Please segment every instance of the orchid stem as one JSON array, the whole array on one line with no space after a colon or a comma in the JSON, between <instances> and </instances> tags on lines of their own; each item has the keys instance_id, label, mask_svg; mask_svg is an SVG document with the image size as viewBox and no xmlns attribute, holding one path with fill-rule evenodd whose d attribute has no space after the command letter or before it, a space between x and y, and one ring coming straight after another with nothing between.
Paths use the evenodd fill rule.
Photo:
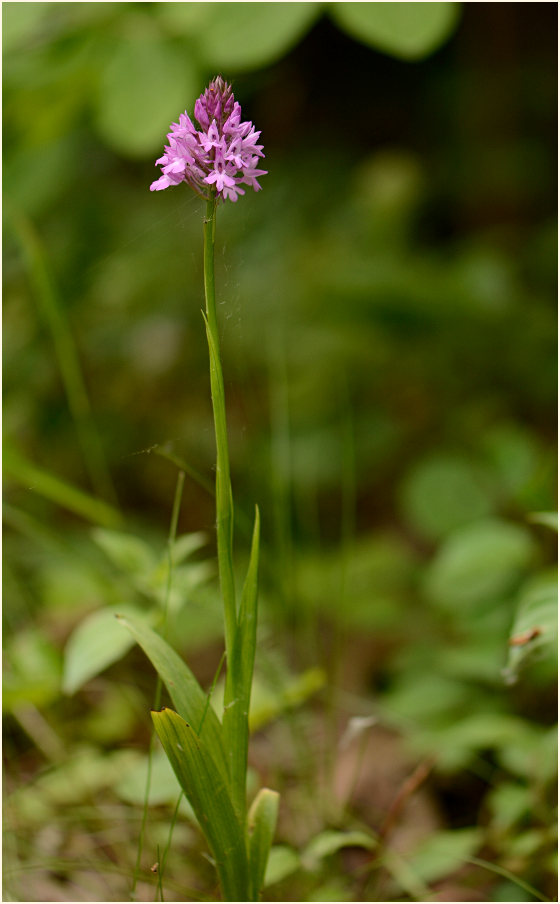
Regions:
<instances>
[{"instance_id":1,"label":"orchid stem","mask_svg":"<svg viewBox=\"0 0 560 904\"><path fill-rule=\"evenodd\" d=\"M236 630L237 620L233 563L233 502L230 475L224 386L220 354L219 337L216 310L214 264L214 250L216 215L216 199L214 194L208 202L204 222L204 282L206 307L205 316L210 357L210 373L217 455L216 464L216 520L218 561L220 584L224 606L226 650L227 659L230 663Z\"/></svg>"}]
</instances>

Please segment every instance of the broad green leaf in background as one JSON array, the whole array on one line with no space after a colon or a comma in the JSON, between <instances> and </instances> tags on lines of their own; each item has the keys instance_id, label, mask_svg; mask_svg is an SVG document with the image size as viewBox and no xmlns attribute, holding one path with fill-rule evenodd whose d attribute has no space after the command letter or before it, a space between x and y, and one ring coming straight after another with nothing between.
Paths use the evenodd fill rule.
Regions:
<instances>
[{"instance_id":1,"label":"broad green leaf in background","mask_svg":"<svg viewBox=\"0 0 560 904\"><path fill-rule=\"evenodd\" d=\"M375 839L361 831L354 831L344 832L332 830L326 830L314 837L307 846L301 856L303 866L308 869L313 870L318 868L321 860L334 854L345 847L360 847L371 851L376 845Z\"/></svg>"},{"instance_id":2,"label":"broad green leaf in background","mask_svg":"<svg viewBox=\"0 0 560 904\"><path fill-rule=\"evenodd\" d=\"M526 784L505 781L491 789L486 798L486 805L491 815L492 827L499 832L507 832L517 823L521 821L531 810L531 793L529 788Z\"/></svg>"},{"instance_id":3,"label":"broad green leaf in background","mask_svg":"<svg viewBox=\"0 0 560 904\"><path fill-rule=\"evenodd\" d=\"M347 882L339 878L334 877L321 884L309 894L307 900L311 902L341 902L352 901L355 897L352 889Z\"/></svg>"},{"instance_id":4,"label":"broad green leaf in background","mask_svg":"<svg viewBox=\"0 0 560 904\"><path fill-rule=\"evenodd\" d=\"M249 866L253 890L257 898L263 886L266 868L277 821L279 802L279 793L263 787L259 792L250 809L248 816L249 848Z\"/></svg>"},{"instance_id":5,"label":"broad green leaf in background","mask_svg":"<svg viewBox=\"0 0 560 904\"><path fill-rule=\"evenodd\" d=\"M286 3L255 2L251 3L203 3L205 15L199 19L199 31L196 36L198 54L210 68L232 72L254 69L274 62L282 56L301 39L320 12L322 4L310 2L298 3Z\"/></svg>"},{"instance_id":6,"label":"broad green leaf in background","mask_svg":"<svg viewBox=\"0 0 560 904\"><path fill-rule=\"evenodd\" d=\"M124 631L116 618L117 614L126 612L130 616L141 618L143 614L130 607L123 606L118 608L105 608L91 614L82 621L71 635L65 648L64 661L63 692L72 695L89 680L123 657L134 644L134 638Z\"/></svg>"},{"instance_id":7,"label":"broad green leaf in background","mask_svg":"<svg viewBox=\"0 0 560 904\"><path fill-rule=\"evenodd\" d=\"M64 760L51 769L42 771L16 790L15 795L20 796L25 800L26 817L31 817L34 823L38 815L40 820L45 806L53 805L59 807L75 807L78 801L91 801L101 789L114 786L135 760L134 750L117 750L107 753L89 744L70 750Z\"/></svg>"},{"instance_id":8,"label":"broad green leaf in background","mask_svg":"<svg viewBox=\"0 0 560 904\"><path fill-rule=\"evenodd\" d=\"M509 652L505 674L507 680L514 681L521 667L529 658L540 657L548 654L556 658L558 638L558 587L556 574L546 573L531 581L524 589L510 634L509 645Z\"/></svg>"},{"instance_id":9,"label":"broad green leaf in background","mask_svg":"<svg viewBox=\"0 0 560 904\"><path fill-rule=\"evenodd\" d=\"M408 60L415 60L423 58L438 48L450 35L458 20L459 4L446 2L378 2L372 3L340 2L329 5L329 9L336 22L358 40L380 51Z\"/></svg>"},{"instance_id":10,"label":"broad green leaf in background","mask_svg":"<svg viewBox=\"0 0 560 904\"><path fill-rule=\"evenodd\" d=\"M187 601L192 602L192 593L208 580L213 572L213 565L208 561L187 562L184 566L179 564L204 544L206 535L200 533L186 534L178 538L172 549L173 580L169 582L170 557L168 548L163 548L158 555L147 541L133 534L96 528L92 533L93 539L117 568L126 576L128 583L143 595L152 599L169 612L177 613ZM194 627L197 622L208 625L214 620L208 607L202 612L191 607L189 611L190 623ZM196 633L195 627L189 634L192 642Z\"/></svg>"},{"instance_id":11,"label":"broad green leaf in background","mask_svg":"<svg viewBox=\"0 0 560 904\"><path fill-rule=\"evenodd\" d=\"M513 775L531 783L538 777L539 784L549 783L554 784L557 778L558 766L558 730L556 725L544 727L526 722L518 730L514 743L505 744L497 752L497 758L499 765Z\"/></svg>"},{"instance_id":12,"label":"broad green leaf in background","mask_svg":"<svg viewBox=\"0 0 560 904\"><path fill-rule=\"evenodd\" d=\"M186 534L177 537L173 543L171 553L173 564L175 566L179 565L186 559L205 545L207 541L207 535L203 532L195 532Z\"/></svg>"},{"instance_id":13,"label":"broad green leaf in background","mask_svg":"<svg viewBox=\"0 0 560 904\"><path fill-rule=\"evenodd\" d=\"M216 714L207 697L190 670L181 658L166 641L140 621L129 617L123 617L118 619L130 632L149 658L164 683L179 714L192 725L206 742L211 755L225 778L229 775L221 725Z\"/></svg>"},{"instance_id":14,"label":"broad green leaf in background","mask_svg":"<svg viewBox=\"0 0 560 904\"><path fill-rule=\"evenodd\" d=\"M181 789L168 757L160 746L152 755L150 774L150 781L149 806L175 805ZM115 793L124 801L140 806L144 804L146 789L146 779L148 768L148 755L139 754L137 760L133 762L115 786ZM183 797L180 806L181 811L190 818L194 820L194 814L188 801Z\"/></svg>"},{"instance_id":15,"label":"broad green leaf in background","mask_svg":"<svg viewBox=\"0 0 560 904\"><path fill-rule=\"evenodd\" d=\"M151 547L142 539L132 534L99 528L92 531L92 537L113 563L123 572L134 575L154 569L158 563Z\"/></svg>"},{"instance_id":16,"label":"broad green leaf in background","mask_svg":"<svg viewBox=\"0 0 560 904\"><path fill-rule=\"evenodd\" d=\"M4 658L4 675L2 691L2 703L4 711L12 711L17 707L22 705L47 706L59 697L62 666L60 652L44 635L38 628L31 626L18 633L6 648Z\"/></svg>"},{"instance_id":17,"label":"broad green leaf in background","mask_svg":"<svg viewBox=\"0 0 560 904\"><path fill-rule=\"evenodd\" d=\"M170 125L186 107L190 98L196 97L200 90L199 80L188 48L178 48L154 32L153 27L147 21L141 34L126 36L113 46L109 61L103 66L96 102L96 118L98 131L114 150L132 157L141 157L162 147Z\"/></svg>"},{"instance_id":18,"label":"broad green leaf in background","mask_svg":"<svg viewBox=\"0 0 560 904\"><path fill-rule=\"evenodd\" d=\"M483 833L481 829L471 828L452 830L444 830L433 834L424 841L411 856L407 857L408 865L418 878L426 882L433 882L443 878L464 864L465 860L472 856L480 845L483 838Z\"/></svg>"},{"instance_id":19,"label":"broad green leaf in background","mask_svg":"<svg viewBox=\"0 0 560 904\"><path fill-rule=\"evenodd\" d=\"M278 845L271 848L267 865L264 882L264 887L267 887L285 879L301 868L301 862L298 853L293 849L285 845Z\"/></svg>"},{"instance_id":20,"label":"broad green leaf in background","mask_svg":"<svg viewBox=\"0 0 560 904\"><path fill-rule=\"evenodd\" d=\"M233 804L226 779L216 766L215 761L208 744L176 713L168 709L158 712L152 712L152 716L155 728L178 779L194 811L211 849L226 900L235 901L248 901L249 876L245 836Z\"/></svg>"},{"instance_id":21,"label":"broad green leaf in background","mask_svg":"<svg viewBox=\"0 0 560 904\"><path fill-rule=\"evenodd\" d=\"M437 605L447 609L465 609L466 614L478 606L491 606L512 591L531 563L535 552L535 544L529 531L524 527L498 519L486 519L482 521L475 521L456 530L448 536L428 569L425 584L429 598Z\"/></svg>"},{"instance_id":22,"label":"broad green leaf in background","mask_svg":"<svg viewBox=\"0 0 560 904\"><path fill-rule=\"evenodd\" d=\"M501 492L508 498L513 498L524 507L524 499L543 464L543 454L538 438L527 428L505 422L497 425L482 436L481 450L499 483Z\"/></svg>"},{"instance_id":23,"label":"broad green leaf in background","mask_svg":"<svg viewBox=\"0 0 560 904\"><path fill-rule=\"evenodd\" d=\"M463 524L492 514L495 506L491 484L482 472L465 457L457 455L436 453L414 465L404 482L401 491L401 502L404 515L409 524L423 536L431 540L440 539L451 530Z\"/></svg>"}]
</instances>

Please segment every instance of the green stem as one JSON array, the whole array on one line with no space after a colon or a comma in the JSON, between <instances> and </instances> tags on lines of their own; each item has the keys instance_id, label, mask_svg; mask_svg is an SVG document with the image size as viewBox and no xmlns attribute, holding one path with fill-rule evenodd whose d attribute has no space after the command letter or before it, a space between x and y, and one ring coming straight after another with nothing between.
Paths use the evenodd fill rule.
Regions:
<instances>
[{"instance_id":1,"label":"green stem","mask_svg":"<svg viewBox=\"0 0 560 904\"><path fill-rule=\"evenodd\" d=\"M237 621L233 567L233 503L230 476L224 387L221 361L216 309L214 267L214 250L216 215L216 202L214 198L207 202L206 216L204 220L204 279L207 333L209 342L211 387L217 452L216 469L216 519L219 574L225 614L226 651L229 659L233 646Z\"/></svg>"},{"instance_id":2,"label":"green stem","mask_svg":"<svg viewBox=\"0 0 560 904\"><path fill-rule=\"evenodd\" d=\"M204 220L204 281L206 308L205 319L210 359L210 377L217 453L216 466L216 519L218 562L220 585L224 608L227 667L224 703L226 709L237 708L240 695L236 680L236 671L233 667L237 630L237 611L233 565L233 502L230 476L225 399L216 309L214 265L214 250L216 215L216 203L215 196L207 202L206 216ZM239 815L243 822L246 818L245 775L238 774L240 759L236 755L236 746L241 740L235 733L236 720L230 710L224 721L224 731L226 735L226 746L229 752L229 764L233 793Z\"/></svg>"}]
</instances>

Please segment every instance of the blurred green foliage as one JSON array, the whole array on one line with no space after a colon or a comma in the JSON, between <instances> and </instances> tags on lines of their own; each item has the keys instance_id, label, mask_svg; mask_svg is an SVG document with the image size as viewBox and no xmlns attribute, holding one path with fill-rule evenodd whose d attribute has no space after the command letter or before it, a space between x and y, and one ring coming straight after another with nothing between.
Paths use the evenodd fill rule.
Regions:
<instances>
[{"instance_id":1,"label":"blurred green foliage","mask_svg":"<svg viewBox=\"0 0 560 904\"><path fill-rule=\"evenodd\" d=\"M62 899L67 877L84 900L127 897L138 837L153 677L111 615L128 607L156 624L167 579L165 543L177 471L168 456L178 455L203 478L186 483L171 607L173 640L209 687L220 656L221 623L211 560L213 437L202 317L201 204L184 189L148 193L167 128L219 71L232 82L245 113L262 129L268 171L261 193L218 211L218 287L242 576L255 501L263 514L261 626L253 718L256 748L270 736L279 753L269 758L287 810L269 869L269 900L423 899L447 877L488 900L527 900L553 894L551 793L555 770L556 603L553 535L541 516L554 507L556 382L555 19L548 4L4 3L4 426L6 447L4 581L7 838L5 883L12 899ZM403 853L391 845L377 861L364 842L378 834L384 809L375 799L363 815L357 806L333 817L318 779L318 733L336 750L327 725L357 715L376 716L414 763L425 757L437 762L426 786L441 820ZM212 882L202 860L185 866L184 852L200 851L191 823L180 820L172 839L180 854L163 881L171 901ZM166 844L177 787L155 758L149 851ZM141 894L154 898L149 865ZM344 847L348 832L359 832L355 850Z\"/></svg>"}]
</instances>

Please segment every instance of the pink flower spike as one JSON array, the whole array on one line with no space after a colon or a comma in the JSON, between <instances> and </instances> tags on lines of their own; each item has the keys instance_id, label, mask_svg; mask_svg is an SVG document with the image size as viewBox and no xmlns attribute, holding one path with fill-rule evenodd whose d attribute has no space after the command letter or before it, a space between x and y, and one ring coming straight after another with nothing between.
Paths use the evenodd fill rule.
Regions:
<instances>
[{"instance_id":1,"label":"pink flower spike","mask_svg":"<svg viewBox=\"0 0 560 904\"><path fill-rule=\"evenodd\" d=\"M261 133L255 130L251 121L241 122L241 106L235 101L231 86L220 77L216 77L195 103L194 114L201 129L197 130L186 111L180 114L178 123L172 123L164 153L155 163L162 168L162 176L150 186L150 190L158 191L183 182L208 201L214 194L220 200L235 200L246 191L239 187L241 182L249 185L256 191L261 190L257 178L267 172L256 167L259 158L264 157L263 146L257 143Z\"/></svg>"}]
</instances>

